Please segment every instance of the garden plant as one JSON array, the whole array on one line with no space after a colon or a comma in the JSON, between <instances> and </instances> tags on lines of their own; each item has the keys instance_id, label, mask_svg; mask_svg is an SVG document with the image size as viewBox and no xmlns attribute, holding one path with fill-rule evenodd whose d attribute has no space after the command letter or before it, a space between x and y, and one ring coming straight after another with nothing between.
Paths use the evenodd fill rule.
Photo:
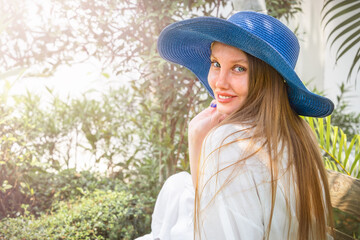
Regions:
<instances>
[{"instance_id":1,"label":"garden plant","mask_svg":"<svg viewBox=\"0 0 360 240\"><path fill-rule=\"evenodd\" d=\"M232 7L230 1L221 0L183 1L178 0L94 1L50 0L50 8L34 7L42 17L41 24L33 28L29 20L31 9L27 8L31 1L10 1L0 0L0 7L5 14L0 14L0 83L2 87L0 91L0 239L133 239L150 231L150 221L155 199L164 181L171 175L180 171L189 171L187 151L187 125L190 119L212 101L196 79L188 70L168 63L161 59L156 50L156 40L161 30L167 25L178 20L198 16L210 16L227 17L225 10ZM98 59L103 68L102 79L106 85L110 82L108 70L121 82L123 75L135 72L137 77L119 87L113 88L110 84L107 92L88 91L78 98L60 98L53 89L47 89L52 99L46 104L40 95L28 91L24 94L12 94L12 81L7 80L8 76L33 77L50 77L61 64L74 64L92 58ZM360 178L360 138L359 134L360 114L347 113L346 90L343 84L333 116L323 119L305 118L317 136L327 168ZM290 20L292 16L301 10L301 1L267 0L267 7L273 16ZM359 220L339 212L335 217L336 224L354 237L360 238ZM87 169L79 169L84 160L94 163ZM59 21L52 21L49 13L55 14ZM99 172L99 166L105 166L105 171ZM96 99L92 97L94 92L101 96Z\"/></svg>"}]
</instances>

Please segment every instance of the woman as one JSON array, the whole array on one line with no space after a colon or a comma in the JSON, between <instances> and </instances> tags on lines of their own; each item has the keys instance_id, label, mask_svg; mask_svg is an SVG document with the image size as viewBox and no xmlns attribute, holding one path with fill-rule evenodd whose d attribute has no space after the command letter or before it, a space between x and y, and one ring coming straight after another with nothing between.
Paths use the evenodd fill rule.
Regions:
<instances>
[{"instance_id":1,"label":"woman","mask_svg":"<svg viewBox=\"0 0 360 240\"><path fill-rule=\"evenodd\" d=\"M299 51L299 46L296 36L278 20L264 14L246 11L237 13L227 20L209 17L203 17L177 22L164 29L159 38L158 49L161 56L169 61L183 65L192 71L215 99L210 106L195 117L189 124L189 150L191 174L179 173L169 178L164 185L158 197L152 220L152 233L141 239L302 239L325 239L329 237L327 226L331 225L331 205L326 174L316 140L307 124L299 115L321 117L329 115L333 110L333 103L328 99L317 95L306 89L294 70Z\"/></svg>"}]
</instances>

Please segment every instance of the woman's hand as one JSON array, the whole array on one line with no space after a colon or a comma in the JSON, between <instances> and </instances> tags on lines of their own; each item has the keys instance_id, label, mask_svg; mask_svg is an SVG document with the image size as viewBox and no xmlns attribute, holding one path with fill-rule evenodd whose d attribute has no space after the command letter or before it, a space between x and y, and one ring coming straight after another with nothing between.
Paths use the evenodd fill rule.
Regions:
<instances>
[{"instance_id":1,"label":"woman's hand","mask_svg":"<svg viewBox=\"0 0 360 240\"><path fill-rule=\"evenodd\" d=\"M201 145L203 140L210 130L218 124L224 119L225 119L226 115L222 114L219 113L216 109L216 104L215 100L214 100L209 107L204 110L194 117L190 122L188 128L188 135L189 139L193 142L199 143Z\"/></svg>"},{"instance_id":2,"label":"woman's hand","mask_svg":"<svg viewBox=\"0 0 360 240\"><path fill-rule=\"evenodd\" d=\"M204 139L211 129L218 125L221 121L225 119L226 115L219 113L216 109L216 101L214 100L209 107L204 110L194 117L190 122L188 128L188 137L189 151L190 167L193 183L196 187L196 178L197 170L199 163L201 151L201 147Z\"/></svg>"}]
</instances>

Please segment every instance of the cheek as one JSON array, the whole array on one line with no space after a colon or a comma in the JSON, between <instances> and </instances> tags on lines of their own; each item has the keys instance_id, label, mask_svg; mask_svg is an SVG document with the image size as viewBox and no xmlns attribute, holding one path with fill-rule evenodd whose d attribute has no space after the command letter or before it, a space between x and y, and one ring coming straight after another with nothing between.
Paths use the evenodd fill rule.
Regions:
<instances>
[{"instance_id":1,"label":"cheek","mask_svg":"<svg viewBox=\"0 0 360 240\"><path fill-rule=\"evenodd\" d=\"M208 77L208 82L212 90L214 91L216 83L216 78L213 73L212 74L210 70L209 72Z\"/></svg>"},{"instance_id":2,"label":"cheek","mask_svg":"<svg viewBox=\"0 0 360 240\"><path fill-rule=\"evenodd\" d=\"M233 88L238 90L236 91L239 95L246 96L248 95L249 83L247 78L243 78L245 79L239 79L237 82L236 80L236 84Z\"/></svg>"}]
</instances>

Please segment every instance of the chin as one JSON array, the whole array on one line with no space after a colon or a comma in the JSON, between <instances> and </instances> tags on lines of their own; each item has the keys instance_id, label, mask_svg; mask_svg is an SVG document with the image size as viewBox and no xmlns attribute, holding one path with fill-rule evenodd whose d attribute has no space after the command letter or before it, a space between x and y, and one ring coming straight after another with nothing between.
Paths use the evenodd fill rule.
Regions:
<instances>
[{"instance_id":1,"label":"chin","mask_svg":"<svg viewBox=\"0 0 360 240\"><path fill-rule=\"evenodd\" d=\"M219 107L218 105L217 110L219 113L229 115L236 111L236 108L228 108L220 106Z\"/></svg>"}]
</instances>

